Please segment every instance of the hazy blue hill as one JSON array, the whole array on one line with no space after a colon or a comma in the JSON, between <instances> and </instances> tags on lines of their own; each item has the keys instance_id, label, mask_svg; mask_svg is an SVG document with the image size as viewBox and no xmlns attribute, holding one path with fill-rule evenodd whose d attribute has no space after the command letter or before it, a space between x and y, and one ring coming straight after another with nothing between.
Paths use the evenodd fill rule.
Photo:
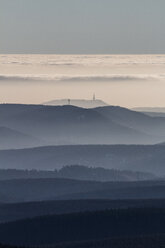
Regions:
<instances>
[{"instance_id":1,"label":"hazy blue hill","mask_svg":"<svg viewBox=\"0 0 165 248\"><path fill-rule=\"evenodd\" d=\"M89 121L104 121L107 119L100 114L91 109L87 109L81 108L74 106L69 105L61 106L44 106L42 105L38 108L34 109L34 105L31 110L31 108L27 109L27 111L26 112L22 112L18 115L16 117L21 120L19 121L28 120L33 120L34 122L39 121L48 122L53 121L56 123L64 121L72 122Z\"/></svg>"},{"instance_id":2,"label":"hazy blue hill","mask_svg":"<svg viewBox=\"0 0 165 248\"><path fill-rule=\"evenodd\" d=\"M153 145L146 146L142 145L87 145L82 146L63 146L41 147L28 149L0 151L0 168L3 169L7 168L28 169L28 170L33 169L52 170L61 168L67 165L77 165L82 164L86 166L98 167L102 167L110 169L130 170L133 171L150 172L160 176L165 176L165 169L164 165L165 157L165 146Z\"/></svg>"},{"instance_id":3,"label":"hazy blue hill","mask_svg":"<svg viewBox=\"0 0 165 248\"><path fill-rule=\"evenodd\" d=\"M17 180L12 180L0 181L0 193L3 197L2 201L0 200L1 203L3 201L4 197L6 197L8 201L13 202L33 201L54 200L59 197L63 195L66 195L74 193L84 192L92 190L98 189L99 187L104 188L104 184L98 182L82 181L67 179L21 179Z\"/></svg>"},{"instance_id":4,"label":"hazy blue hill","mask_svg":"<svg viewBox=\"0 0 165 248\"><path fill-rule=\"evenodd\" d=\"M102 114L106 117L115 122L125 126L139 130L139 131L154 135L164 135L165 127L165 118L153 117L140 112L138 112L125 108L124 108L117 106L105 106L107 107L102 107L96 108L96 112L97 111Z\"/></svg>"},{"instance_id":5,"label":"hazy blue hill","mask_svg":"<svg viewBox=\"0 0 165 248\"><path fill-rule=\"evenodd\" d=\"M165 197L164 190L165 192L165 187L160 185L155 186L153 185L147 186L133 185L129 186L128 184L128 187L120 188L116 188L112 190L113 189L108 188L103 190L101 189L95 190L97 191L88 192L84 192L65 195L58 197L57 199L104 199L111 199L115 200L122 199L164 199Z\"/></svg>"},{"instance_id":6,"label":"hazy blue hill","mask_svg":"<svg viewBox=\"0 0 165 248\"><path fill-rule=\"evenodd\" d=\"M140 112L135 111L130 109L118 106L104 106L106 107L101 107L95 108L96 111L102 114L112 120L121 121L121 123L124 122L128 122L132 120L132 124L136 124L137 121L141 122L148 121L152 121L153 119L144 114Z\"/></svg>"},{"instance_id":7,"label":"hazy blue hill","mask_svg":"<svg viewBox=\"0 0 165 248\"><path fill-rule=\"evenodd\" d=\"M143 134L131 128L123 126L110 120L106 117L96 111L92 109L86 109L80 108L73 106L65 105L67 106L42 106L41 108L30 111L23 112L15 117L12 121L18 125L22 129L34 134L42 137L51 143L73 144L77 143L78 144L91 143L89 144L102 143L130 143L135 142L139 142L146 139L149 143L154 138L147 135Z\"/></svg>"},{"instance_id":8,"label":"hazy blue hill","mask_svg":"<svg viewBox=\"0 0 165 248\"><path fill-rule=\"evenodd\" d=\"M0 149L6 149L17 148L28 147L35 146L39 145L41 141L40 140L29 135L27 135L23 133L16 130L5 127L0 127Z\"/></svg>"},{"instance_id":9,"label":"hazy blue hill","mask_svg":"<svg viewBox=\"0 0 165 248\"><path fill-rule=\"evenodd\" d=\"M160 142L162 143L158 143L157 145L161 145L164 146L165 144L165 142Z\"/></svg>"},{"instance_id":10,"label":"hazy blue hill","mask_svg":"<svg viewBox=\"0 0 165 248\"><path fill-rule=\"evenodd\" d=\"M34 105L18 104L0 104L0 113L1 113L0 117L0 121L11 119L15 116L26 111L32 109L30 110L34 109L38 109L42 106L40 105Z\"/></svg>"},{"instance_id":11,"label":"hazy blue hill","mask_svg":"<svg viewBox=\"0 0 165 248\"><path fill-rule=\"evenodd\" d=\"M37 145L55 145L102 144L153 144L161 142L165 140L165 118L156 117L152 117L139 112L133 111L125 108L110 106L88 109L78 107L69 105L61 106L28 105L14 104L0 104L0 126L4 126L11 129L16 130L29 136L36 137L40 142L36 144L32 142L29 146L33 147ZM10 144L10 148L19 148L16 146ZM22 144L22 148L26 148L26 145Z\"/></svg>"},{"instance_id":12,"label":"hazy blue hill","mask_svg":"<svg viewBox=\"0 0 165 248\"><path fill-rule=\"evenodd\" d=\"M73 166L65 166L59 170L50 171L48 170L28 170L4 169L0 169L0 180L19 179L41 178L66 178L82 180L97 181L134 181L151 180L158 179L156 176L150 173L139 172L127 171L121 171L112 169L96 168L89 167L83 166L71 165Z\"/></svg>"},{"instance_id":13,"label":"hazy blue hill","mask_svg":"<svg viewBox=\"0 0 165 248\"><path fill-rule=\"evenodd\" d=\"M38 217L31 219L17 221L4 224L0 224L0 239L1 243L7 243L17 245L24 245L28 246L41 245L54 245L63 242L68 242L83 241L104 239L111 238L126 238L138 236L156 235L165 233L165 209L144 209L126 209L92 212L77 213L61 215L54 215Z\"/></svg>"},{"instance_id":14,"label":"hazy blue hill","mask_svg":"<svg viewBox=\"0 0 165 248\"><path fill-rule=\"evenodd\" d=\"M86 109L73 106L69 105L65 106L54 106L32 105L12 105L0 105L0 113L2 113L0 120L0 124L12 128L19 130L28 134L37 136L39 138L47 141L47 144L100 144L132 143L155 143L161 141L162 137L160 138L158 133L158 135L153 136L152 132L149 134L145 134L143 130L136 130L136 127L132 126L131 127L127 126L121 122L115 120L115 118L110 119L105 113L101 113L96 109ZM126 110L123 108L122 112Z\"/></svg>"},{"instance_id":15,"label":"hazy blue hill","mask_svg":"<svg viewBox=\"0 0 165 248\"><path fill-rule=\"evenodd\" d=\"M99 99L92 100L76 99L70 99L70 104L74 106L85 108L93 108L101 106L107 106L108 104L103 101ZM50 105L57 106L62 105L60 106L64 105L68 105L68 99L63 99L61 100L54 100L43 103L45 105Z\"/></svg>"},{"instance_id":16,"label":"hazy blue hill","mask_svg":"<svg viewBox=\"0 0 165 248\"><path fill-rule=\"evenodd\" d=\"M114 200L123 199L161 199L165 198L165 181L153 181L131 182L105 182L85 181L69 179L59 179L26 179L12 180L0 181L0 196L2 196L1 202L21 202L40 201L55 200L88 199L110 199Z\"/></svg>"}]
</instances>

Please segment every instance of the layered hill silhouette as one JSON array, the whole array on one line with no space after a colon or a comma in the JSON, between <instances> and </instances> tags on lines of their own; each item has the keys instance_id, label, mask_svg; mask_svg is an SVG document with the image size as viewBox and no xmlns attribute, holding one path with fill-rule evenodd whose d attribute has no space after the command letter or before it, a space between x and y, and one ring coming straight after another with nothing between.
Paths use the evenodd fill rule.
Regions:
<instances>
[{"instance_id":1,"label":"layered hill silhouette","mask_svg":"<svg viewBox=\"0 0 165 248\"><path fill-rule=\"evenodd\" d=\"M61 200L91 199L109 199L113 200L126 199L161 199L165 198L165 181L153 181L131 182L102 182L90 181L67 179L19 179L15 180L8 180L0 181L0 202L3 203L25 202L38 201Z\"/></svg>"},{"instance_id":2,"label":"layered hill silhouette","mask_svg":"<svg viewBox=\"0 0 165 248\"><path fill-rule=\"evenodd\" d=\"M103 107L91 109L85 109L69 105L65 106L54 106L32 105L28 105L0 104L0 125L12 129L18 130L23 133L42 140L38 145L62 145L69 144L67 145L76 144L145 144L162 142L165 138L165 118L151 117L147 115L119 107ZM22 148L26 147L23 143ZM34 146L33 142L30 146ZM17 148L16 144L13 148Z\"/></svg>"},{"instance_id":3,"label":"layered hill silhouette","mask_svg":"<svg viewBox=\"0 0 165 248\"><path fill-rule=\"evenodd\" d=\"M15 147L16 148L21 148L22 146L27 147L35 146L40 144L40 143L39 139L33 137L29 135L27 135L23 133L16 130L4 127L0 127L0 149L10 149Z\"/></svg>"},{"instance_id":4,"label":"layered hill silhouette","mask_svg":"<svg viewBox=\"0 0 165 248\"><path fill-rule=\"evenodd\" d=\"M96 111L102 114L108 118L108 119L112 120L117 123L119 123L130 128L133 128L142 132L154 135L156 136L160 135L161 136L163 134L164 130L164 123L165 119L163 118L158 117L156 118L146 115L146 114L134 111L124 108L116 106L108 106L106 107L102 107L96 108Z\"/></svg>"},{"instance_id":5,"label":"layered hill silhouette","mask_svg":"<svg viewBox=\"0 0 165 248\"><path fill-rule=\"evenodd\" d=\"M79 146L53 146L24 149L14 150L0 150L0 169L27 169L50 170L59 169L67 165L82 165L90 167L101 167L110 169L121 170L128 170L136 172L136 171L153 173L161 177L165 175L165 169L164 165L165 157L165 145L83 145Z\"/></svg>"},{"instance_id":6,"label":"layered hill silhouette","mask_svg":"<svg viewBox=\"0 0 165 248\"><path fill-rule=\"evenodd\" d=\"M130 142L132 143L135 138L140 139L144 139L145 135L140 134L139 132L112 122L105 117L98 113L97 111L70 106L55 107L51 106L42 106L38 109L30 110L21 113L10 120L10 124L18 128L22 131L36 136L45 140L49 144L84 144L89 143L93 144L98 143L114 143ZM146 135L149 139L151 138Z\"/></svg>"},{"instance_id":7,"label":"layered hill silhouette","mask_svg":"<svg viewBox=\"0 0 165 248\"><path fill-rule=\"evenodd\" d=\"M61 214L76 213L90 211L90 212L94 211L98 211L112 209L117 209L140 208L165 208L165 199L152 199L147 200L143 199L133 200L106 200L108 199L103 200L99 199L95 200L96 199L90 200L92 199L86 200L81 200L63 200L47 201L16 203L0 204L0 223L10 222L12 221L24 219L31 218L39 216Z\"/></svg>"},{"instance_id":8,"label":"layered hill silhouette","mask_svg":"<svg viewBox=\"0 0 165 248\"><path fill-rule=\"evenodd\" d=\"M142 108L134 108L131 110L136 111L143 113L152 117L165 117L165 108L163 107L147 107L149 108L145 107L140 107Z\"/></svg>"},{"instance_id":9,"label":"layered hill silhouette","mask_svg":"<svg viewBox=\"0 0 165 248\"><path fill-rule=\"evenodd\" d=\"M49 171L49 170L25 170L7 169L7 170L0 169L0 180L21 179L53 178L67 178L80 180L99 181L134 181L151 180L155 180L159 178L150 173L139 172L135 172L126 170L125 171L110 169L98 168L94 168L85 166L81 166L73 165L71 166L65 166L62 168L58 170Z\"/></svg>"}]
</instances>

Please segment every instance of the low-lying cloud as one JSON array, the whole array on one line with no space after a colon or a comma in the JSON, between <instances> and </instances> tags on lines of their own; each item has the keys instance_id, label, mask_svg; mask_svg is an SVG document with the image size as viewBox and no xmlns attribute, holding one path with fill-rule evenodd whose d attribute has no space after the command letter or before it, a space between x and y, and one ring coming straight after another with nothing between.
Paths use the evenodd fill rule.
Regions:
<instances>
[{"instance_id":1,"label":"low-lying cloud","mask_svg":"<svg viewBox=\"0 0 165 248\"><path fill-rule=\"evenodd\" d=\"M160 66L165 64L165 55L0 55L1 58L0 65L27 66L59 66L57 67L64 66L72 67L81 66L79 67L86 66L110 66L115 65L119 66L124 65L156 65Z\"/></svg>"},{"instance_id":2,"label":"low-lying cloud","mask_svg":"<svg viewBox=\"0 0 165 248\"><path fill-rule=\"evenodd\" d=\"M0 75L0 81L26 81L46 81L65 82L80 82L78 81L84 82L82 81L91 82L106 82L125 81L133 81L158 80L165 79L165 74L155 74L151 75L141 74L120 74L100 75L47 75L43 74L37 75L25 74L15 75L11 75L3 74L5 75Z\"/></svg>"}]
</instances>

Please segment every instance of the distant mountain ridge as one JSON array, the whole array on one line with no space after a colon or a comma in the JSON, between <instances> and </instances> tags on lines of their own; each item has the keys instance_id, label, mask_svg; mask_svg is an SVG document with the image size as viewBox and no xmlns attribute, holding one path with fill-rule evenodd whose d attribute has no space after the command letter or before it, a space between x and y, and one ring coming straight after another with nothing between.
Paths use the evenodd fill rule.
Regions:
<instances>
[{"instance_id":1,"label":"distant mountain ridge","mask_svg":"<svg viewBox=\"0 0 165 248\"><path fill-rule=\"evenodd\" d=\"M89 167L103 167L108 169L125 170L137 171L146 172L152 173L158 176L162 176L165 175L165 168L164 164L165 158L165 145L77 145L73 146L53 146L33 148L26 149L10 150L0 150L0 169L25 169L29 170L33 169L42 170L50 170L59 169L67 165L80 165L82 164Z\"/></svg>"},{"instance_id":2,"label":"distant mountain ridge","mask_svg":"<svg viewBox=\"0 0 165 248\"><path fill-rule=\"evenodd\" d=\"M37 145L60 145L108 144L152 144L162 142L165 140L165 118L161 118L151 117L142 113L141 113L117 106L107 106L87 109L70 105L58 106L36 105L5 104L4 104L0 104L0 126L3 126L7 128L14 129L31 137L35 137L42 141ZM11 148L21 148L16 145ZM26 147L22 142L22 148ZM30 146L34 146L33 142ZM3 143L1 146L3 150Z\"/></svg>"},{"instance_id":3,"label":"distant mountain ridge","mask_svg":"<svg viewBox=\"0 0 165 248\"><path fill-rule=\"evenodd\" d=\"M133 108L133 110L143 112L152 112L161 113L165 113L165 107L135 107L137 108Z\"/></svg>"},{"instance_id":4,"label":"distant mountain ridge","mask_svg":"<svg viewBox=\"0 0 165 248\"><path fill-rule=\"evenodd\" d=\"M165 115L165 107L140 107L138 108L134 108L131 110L136 111L137 111L145 114L152 117L163 117L164 119Z\"/></svg>"},{"instance_id":5,"label":"distant mountain ridge","mask_svg":"<svg viewBox=\"0 0 165 248\"><path fill-rule=\"evenodd\" d=\"M22 132L20 132L16 130L1 126L0 129L0 149L10 149L14 147L21 148L23 143L24 145L24 147L28 147L35 146L39 145L40 142L39 139L33 137Z\"/></svg>"},{"instance_id":6,"label":"distant mountain ridge","mask_svg":"<svg viewBox=\"0 0 165 248\"><path fill-rule=\"evenodd\" d=\"M42 103L44 104L42 105L51 105L56 106L69 105L67 104L71 105L84 108L94 108L103 106L107 106L108 104L103 101L99 99L88 100L82 99L60 99L58 100L54 100Z\"/></svg>"}]
</instances>

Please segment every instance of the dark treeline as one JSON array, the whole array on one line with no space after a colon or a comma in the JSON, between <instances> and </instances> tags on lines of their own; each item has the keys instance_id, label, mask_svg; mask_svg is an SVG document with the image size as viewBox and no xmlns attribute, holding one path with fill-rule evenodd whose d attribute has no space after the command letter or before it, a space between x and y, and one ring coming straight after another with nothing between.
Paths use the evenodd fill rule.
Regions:
<instances>
[{"instance_id":1,"label":"dark treeline","mask_svg":"<svg viewBox=\"0 0 165 248\"><path fill-rule=\"evenodd\" d=\"M73 200L55 201L33 202L26 203L4 204L0 204L0 222L6 222L35 217L39 216L50 215L71 213L91 211L98 211L111 209L115 209L140 208L165 208L165 199L160 199L156 200Z\"/></svg>"},{"instance_id":2,"label":"dark treeline","mask_svg":"<svg viewBox=\"0 0 165 248\"><path fill-rule=\"evenodd\" d=\"M98 212L89 212L60 215L46 216L3 224L0 225L0 242L15 245L24 245L28 246L39 245L54 245L63 242L69 242L105 239L110 238L131 237L143 235L144 236L161 234L165 233L165 209L122 209L118 210L109 210Z\"/></svg>"},{"instance_id":3,"label":"dark treeline","mask_svg":"<svg viewBox=\"0 0 165 248\"><path fill-rule=\"evenodd\" d=\"M144 237L146 236L141 236L130 238L115 238L102 240L96 241L76 242L55 245L53 246L45 246L48 248L163 248L165 245L165 235L152 235L154 236L150 236Z\"/></svg>"},{"instance_id":4,"label":"dark treeline","mask_svg":"<svg viewBox=\"0 0 165 248\"><path fill-rule=\"evenodd\" d=\"M109 169L114 168L117 170L126 170L133 171L150 172L156 175L161 176L165 176L165 168L164 164L165 158L165 146L161 145L77 145L73 146L53 146L33 148L30 149L0 150L0 168L3 169L9 168L12 169L26 169L49 170L60 169L66 165L80 165L96 167L101 167Z\"/></svg>"},{"instance_id":5,"label":"dark treeline","mask_svg":"<svg viewBox=\"0 0 165 248\"><path fill-rule=\"evenodd\" d=\"M0 244L0 248L22 248L24 247L11 246L7 244Z\"/></svg>"},{"instance_id":6,"label":"dark treeline","mask_svg":"<svg viewBox=\"0 0 165 248\"><path fill-rule=\"evenodd\" d=\"M49 245L44 246L44 248L163 248L165 245L165 235L153 235L151 236L138 236L130 238L116 238L106 239L94 241L89 241L65 243L61 244L53 245L49 246ZM0 244L0 248L26 248L22 246L15 246L5 245ZM35 248L41 248L43 247L41 246L35 246ZM33 246L32 246L28 248L34 248Z\"/></svg>"},{"instance_id":7,"label":"dark treeline","mask_svg":"<svg viewBox=\"0 0 165 248\"><path fill-rule=\"evenodd\" d=\"M0 169L0 180L16 179L35 178L63 178L78 179L83 180L102 181L138 181L147 180L158 179L153 174L149 173L139 172L135 172L128 170L120 170L99 168L95 168L84 166L76 165L73 165L69 166L64 166L62 169L50 171L42 170L30 170L4 169Z\"/></svg>"}]
</instances>

